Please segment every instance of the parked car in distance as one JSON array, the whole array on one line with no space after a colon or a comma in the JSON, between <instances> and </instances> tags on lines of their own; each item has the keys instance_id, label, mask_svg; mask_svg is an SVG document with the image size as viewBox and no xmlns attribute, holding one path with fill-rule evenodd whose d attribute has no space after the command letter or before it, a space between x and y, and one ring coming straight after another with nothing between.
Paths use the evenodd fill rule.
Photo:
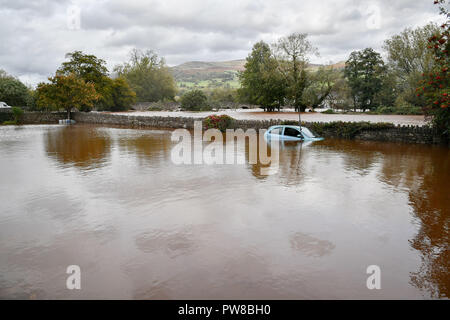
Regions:
<instances>
[{"instance_id":1,"label":"parked car in distance","mask_svg":"<svg viewBox=\"0 0 450 320\"><path fill-rule=\"evenodd\" d=\"M12 107L8 105L4 102L0 102L0 108L10 108Z\"/></svg>"}]
</instances>

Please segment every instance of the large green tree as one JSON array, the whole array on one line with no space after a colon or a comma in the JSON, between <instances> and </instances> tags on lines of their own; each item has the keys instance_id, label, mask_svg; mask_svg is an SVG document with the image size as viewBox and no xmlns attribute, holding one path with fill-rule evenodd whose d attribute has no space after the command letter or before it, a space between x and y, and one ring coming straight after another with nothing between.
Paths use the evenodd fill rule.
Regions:
<instances>
[{"instance_id":1,"label":"large green tree","mask_svg":"<svg viewBox=\"0 0 450 320\"><path fill-rule=\"evenodd\" d=\"M264 110L273 110L281 107L284 101L286 86L286 82L284 77L280 72L278 62L274 56L268 44L260 40L253 46L252 51L246 59L245 70L240 73L239 76L241 87L238 92L241 101L263 106Z\"/></svg>"},{"instance_id":2,"label":"large green tree","mask_svg":"<svg viewBox=\"0 0 450 320\"><path fill-rule=\"evenodd\" d=\"M174 79L167 67L163 58L158 57L158 55L152 51L149 50L144 52L136 49L133 49L130 54L130 60L121 65L116 66L114 70L129 83L131 87L136 93L138 102L154 102L162 100L173 100L176 93L176 84Z\"/></svg>"},{"instance_id":3,"label":"large green tree","mask_svg":"<svg viewBox=\"0 0 450 320\"><path fill-rule=\"evenodd\" d=\"M0 101L5 102L9 105L14 106L24 106L29 104L30 98L30 94L29 90L21 81L6 73L4 70L0 70Z\"/></svg>"},{"instance_id":4,"label":"large green tree","mask_svg":"<svg viewBox=\"0 0 450 320\"><path fill-rule=\"evenodd\" d=\"M87 82L75 74L64 75L60 74L56 74L55 76L48 79L49 83L39 83L36 90L37 94L37 104L39 108L44 109L56 110L64 109L67 113L68 119L70 119L70 113L73 108L81 109L84 106L92 107L95 101L99 100L100 96L96 91L93 82Z\"/></svg>"},{"instance_id":5,"label":"large green tree","mask_svg":"<svg viewBox=\"0 0 450 320\"><path fill-rule=\"evenodd\" d=\"M344 74L350 86L355 112L357 108L364 110L368 109L371 110L377 106L376 101L377 94L381 91L385 74L386 68L380 54L375 51L371 48L367 48L361 51L355 51L351 53L344 70Z\"/></svg>"},{"instance_id":6,"label":"large green tree","mask_svg":"<svg viewBox=\"0 0 450 320\"><path fill-rule=\"evenodd\" d=\"M103 59L99 59L95 55L85 54L80 51L75 51L65 55L68 61L62 63L61 67L57 70L57 74L62 75L74 75L88 83L92 83L98 95L98 99L94 103L93 107L99 110L119 111L128 109L136 100L136 94L130 87L125 78L121 77L114 79L110 78L106 63ZM89 104L87 105L81 105L77 108L82 111L89 111L93 106Z\"/></svg>"},{"instance_id":7,"label":"large green tree","mask_svg":"<svg viewBox=\"0 0 450 320\"><path fill-rule=\"evenodd\" d=\"M96 91L99 95L99 99L94 104L94 108L101 110L109 110L113 108L114 104L112 96L112 85L113 83L111 78L109 78L109 73L104 60L98 58L94 55L89 54L85 54L81 51L76 51L66 54L66 58L68 61L62 63L61 67L57 71L56 73L62 75L74 75L82 79L87 83L92 83L94 86ZM91 105L81 105L78 110L87 111L91 109Z\"/></svg>"},{"instance_id":8,"label":"large green tree","mask_svg":"<svg viewBox=\"0 0 450 320\"><path fill-rule=\"evenodd\" d=\"M414 28L408 28L386 40L383 47L387 54L387 65L390 71L396 79L394 85L396 86L397 94L401 100L413 105L423 107L426 103L424 98L416 95L415 90L424 73L428 73L434 68L435 60L432 51L427 49L428 39L439 32L439 28L435 23L430 23L422 27Z\"/></svg>"},{"instance_id":9,"label":"large green tree","mask_svg":"<svg viewBox=\"0 0 450 320\"><path fill-rule=\"evenodd\" d=\"M308 79L307 78L308 74L306 71L308 64L308 56L311 54L318 54L317 50L307 38L309 34L301 33L293 33L288 36L280 38L273 46L279 62L279 67L285 78L287 86L286 91L286 96L295 109L304 112L307 106L304 103L303 95L306 88Z\"/></svg>"}]
</instances>

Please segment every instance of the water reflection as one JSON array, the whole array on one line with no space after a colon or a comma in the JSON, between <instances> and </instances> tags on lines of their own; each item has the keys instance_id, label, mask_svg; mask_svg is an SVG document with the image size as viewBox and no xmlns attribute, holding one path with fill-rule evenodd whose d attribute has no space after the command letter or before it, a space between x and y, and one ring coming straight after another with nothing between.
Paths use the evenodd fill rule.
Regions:
<instances>
[{"instance_id":1,"label":"water reflection","mask_svg":"<svg viewBox=\"0 0 450 320\"><path fill-rule=\"evenodd\" d=\"M435 146L422 146L401 144L332 140L328 140L318 144L318 148L342 154L344 158L348 169L363 172L378 162L382 163L379 178L383 182L396 188L402 188L407 191L414 216L418 219L416 223L419 227L417 234L410 242L411 247L420 252L422 262L419 270L411 273L411 283L434 297L450 297L450 248L449 244L450 234L450 197L448 191L448 184L450 176L450 150Z\"/></svg>"},{"instance_id":2,"label":"water reflection","mask_svg":"<svg viewBox=\"0 0 450 320\"><path fill-rule=\"evenodd\" d=\"M148 134L148 131L141 132L133 130L132 135L128 134L126 135L120 134L118 141L119 146L122 151L129 154L134 157L136 157L141 165L149 164L156 160L162 164L171 161L170 156L170 152L172 145L170 138L167 131L153 131L152 134Z\"/></svg>"},{"instance_id":3,"label":"water reflection","mask_svg":"<svg viewBox=\"0 0 450 320\"><path fill-rule=\"evenodd\" d=\"M449 297L449 211L448 182L450 178L449 150L441 147L338 140L333 139L312 143L285 142L281 143L278 173L262 177L260 163L239 165L175 165L170 158L171 150L170 131L152 130L136 130L77 125L68 127L51 126L25 127L19 131L0 129L0 151L0 176L4 178L0 182L0 297L15 298L219 298L288 298L398 298ZM83 267L86 282L81 292L69 292L65 288L65 267L75 262ZM375 263L382 267L384 286L378 293L365 288L366 266ZM237 151L249 161L248 147ZM61 166L78 170L60 170Z\"/></svg>"},{"instance_id":4,"label":"water reflection","mask_svg":"<svg viewBox=\"0 0 450 320\"><path fill-rule=\"evenodd\" d=\"M46 151L49 156L66 166L74 165L81 168L95 168L104 165L110 153L111 144L111 140L109 135L96 127L84 126L64 126L54 130L47 130L44 137Z\"/></svg>"},{"instance_id":5,"label":"water reflection","mask_svg":"<svg viewBox=\"0 0 450 320\"><path fill-rule=\"evenodd\" d=\"M319 239L307 234L299 232L295 232L297 233L291 235L290 238L291 247L296 250L304 253L305 255L315 257L321 257L331 253L335 247L335 245L329 241Z\"/></svg>"}]
</instances>

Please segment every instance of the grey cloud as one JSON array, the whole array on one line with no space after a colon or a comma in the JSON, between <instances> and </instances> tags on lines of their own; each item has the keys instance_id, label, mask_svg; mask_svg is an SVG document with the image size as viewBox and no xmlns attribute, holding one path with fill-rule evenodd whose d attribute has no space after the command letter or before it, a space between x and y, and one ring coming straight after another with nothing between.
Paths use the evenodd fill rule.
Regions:
<instances>
[{"instance_id":1,"label":"grey cloud","mask_svg":"<svg viewBox=\"0 0 450 320\"><path fill-rule=\"evenodd\" d=\"M409 26L414 27L439 19L437 10L430 0L383 0L377 1L337 0L333 1L317 0L306 1L290 0L257 1L243 0L214 1L210 0L159 1L131 0L102 0L98 1L80 0L53 1L49 0L0 0L0 68L34 83L39 79L44 80L55 71L64 59L65 53L75 50L81 50L94 54L107 61L109 69L127 59L130 48L152 49L165 57L168 64L176 64L191 60L224 60L245 58L254 43L261 40L271 43L279 37L294 32L306 32L310 34L312 42L318 47L321 54L320 58L314 58L313 62L337 61L346 59L351 51L369 47L381 50L383 40ZM81 30L71 30L67 28L67 9L69 5L77 5L81 10ZM372 30L367 27L367 21L370 17L368 9L371 4L380 10L381 18L380 28Z\"/></svg>"}]
</instances>

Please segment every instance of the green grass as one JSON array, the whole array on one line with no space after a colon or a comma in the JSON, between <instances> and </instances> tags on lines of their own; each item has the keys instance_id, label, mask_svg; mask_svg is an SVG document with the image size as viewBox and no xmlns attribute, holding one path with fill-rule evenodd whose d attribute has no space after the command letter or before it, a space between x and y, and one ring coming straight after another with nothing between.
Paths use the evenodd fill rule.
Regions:
<instances>
[{"instance_id":1,"label":"green grass","mask_svg":"<svg viewBox=\"0 0 450 320\"><path fill-rule=\"evenodd\" d=\"M190 89L202 89L223 88L227 87L234 88L239 88L240 86L238 79L229 80L222 82L221 79L216 78L216 79L197 81L198 82L183 81L179 81L177 82L177 86L181 89L187 88Z\"/></svg>"},{"instance_id":2,"label":"green grass","mask_svg":"<svg viewBox=\"0 0 450 320\"><path fill-rule=\"evenodd\" d=\"M16 125L18 124L17 121L13 120L9 121L5 121L4 120L3 125Z\"/></svg>"}]
</instances>

